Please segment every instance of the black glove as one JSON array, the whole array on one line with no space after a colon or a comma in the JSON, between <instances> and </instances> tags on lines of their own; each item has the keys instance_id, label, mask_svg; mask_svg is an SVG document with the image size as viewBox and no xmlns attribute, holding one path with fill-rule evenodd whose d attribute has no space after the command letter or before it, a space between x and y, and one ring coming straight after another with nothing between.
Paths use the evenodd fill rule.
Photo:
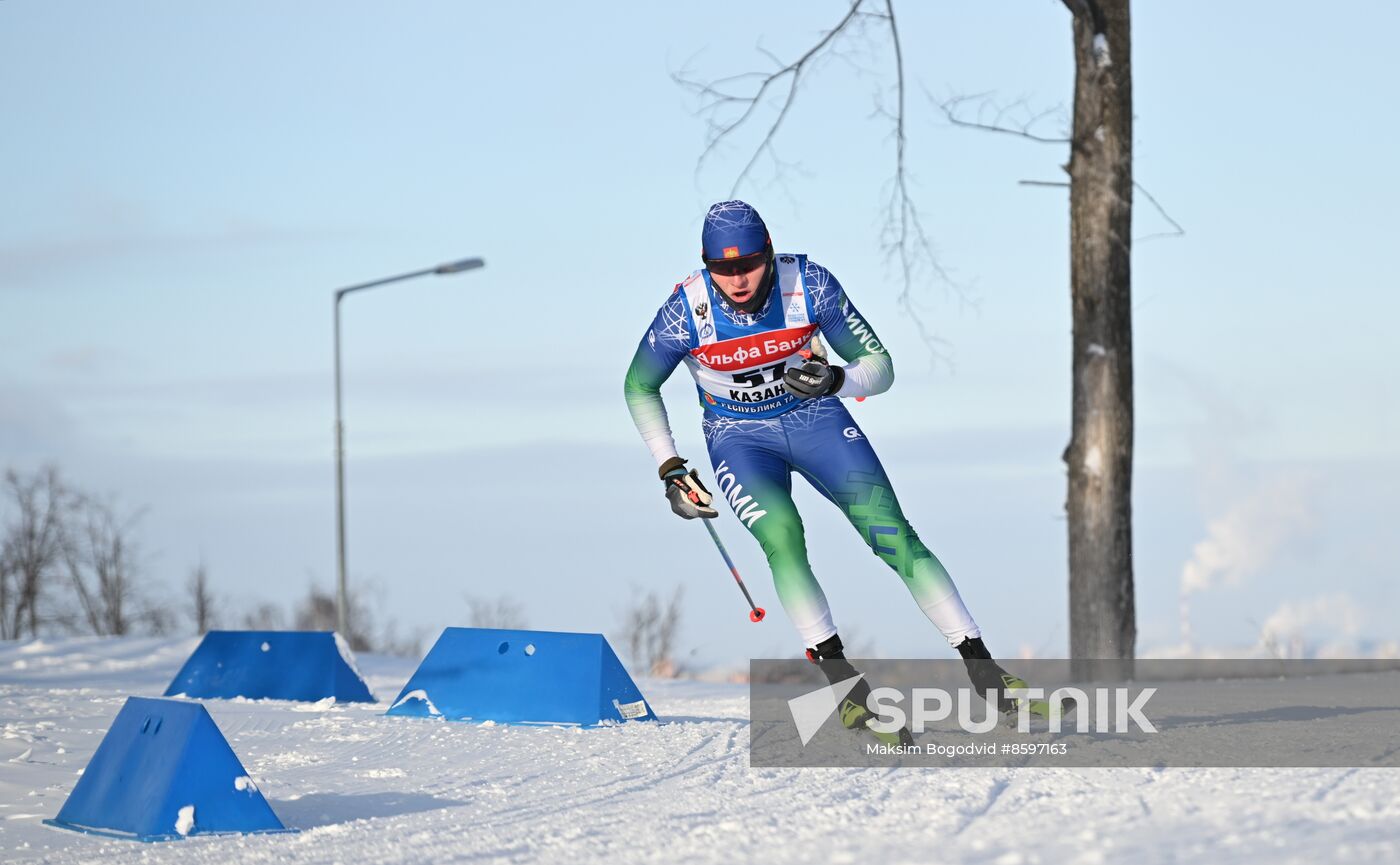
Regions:
<instances>
[{"instance_id":1,"label":"black glove","mask_svg":"<svg viewBox=\"0 0 1400 865\"><path fill-rule=\"evenodd\" d=\"M789 367L784 374L784 383L787 390L803 400L816 398L835 393L844 382L844 369L839 366L831 366L823 359L816 355L812 355L799 367Z\"/></svg>"},{"instance_id":2,"label":"black glove","mask_svg":"<svg viewBox=\"0 0 1400 865\"><path fill-rule=\"evenodd\" d=\"M666 461L658 470L665 485L665 494L674 513L686 519L703 518L715 518L719 513L711 507L712 496L702 484L696 471L692 469L687 472L684 466L685 461L677 456Z\"/></svg>"}]
</instances>

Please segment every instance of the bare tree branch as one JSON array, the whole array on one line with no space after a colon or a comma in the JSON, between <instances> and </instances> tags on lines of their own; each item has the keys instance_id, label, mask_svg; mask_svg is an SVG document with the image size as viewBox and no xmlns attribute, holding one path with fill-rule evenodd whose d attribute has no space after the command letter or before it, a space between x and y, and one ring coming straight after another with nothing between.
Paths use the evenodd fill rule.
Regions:
<instances>
[{"instance_id":1,"label":"bare tree branch","mask_svg":"<svg viewBox=\"0 0 1400 865\"><path fill-rule=\"evenodd\" d=\"M1019 126L1010 126L1003 123L1007 116L1017 110L1030 111L1022 99L1004 106L995 102L988 93L952 97L940 102L930 94L929 98L941 111L953 126L1015 136L1039 143L1074 144L1071 138L1042 136L1031 131L1035 124L1059 111L1059 107L1043 110L1022 120ZM1185 236L1185 230L1141 183L1134 181L1133 186L1144 195L1161 217L1172 226L1173 231L1159 232L1135 238L1134 242ZM970 120L959 114L959 109L973 100L981 100L977 120ZM1017 185L1027 186L1069 188L1069 182L1022 180ZM981 120L988 106L995 110L995 117L989 121Z\"/></svg>"},{"instance_id":2,"label":"bare tree branch","mask_svg":"<svg viewBox=\"0 0 1400 865\"><path fill-rule=\"evenodd\" d=\"M1174 219L1148 190L1138 182L1134 181L1133 186L1144 195L1161 217L1167 221L1172 226L1173 230L1168 232L1159 232L1134 238L1134 243L1157 239L1180 237L1186 234L1185 229ZM1019 180L1017 185L1041 187L1068 188L1071 183L1061 182L1026 180Z\"/></svg>"},{"instance_id":3,"label":"bare tree branch","mask_svg":"<svg viewBox=\"0 0 1400 865\"><path fill-rule=\"evenodd\" d=\"M895 107L892 112L877 104L876 113L890 122L895 154L895 162L881 235L881 247L887 261L897 264L903 286L897 297L935 360L951 363L946 352L947 344L930 333L912 293L919 265L924 265L962 301L969 301L962 288L943 267L915 204L907 155L907 88L903 49L892 0L854 0L839 22L793 62L785 62L761 46L757 49L777 67L772 73L748 72L704 82L685 74L672 75L675 82L695 92L701 102L697 112L708 124L707 144L697 161L697 175L725 142L746 125L756 123L756 111L770 94L785 86L780 106L731 187L734 195L750 179L760 158L772 160L777 178L795 169L779 160L774 143L794 105L805 75L822 56L845 57L836 45L839 36L872 21L887 30L894 54Z\"/></svg>"},{"instance_id":4,"label":"bare tree branch","mask_svg":"<svg viewBox=\"0 0 1400 865\"><path fill-rule=\"evenodd\" d=\"M882 248L887 258L898 257L902 279L902 287L897 299L905 309L935 361L941 360L951 365L946 342L934 336L927 328L912 296L915 264L920 256L944 284L954 288L960 299L966 300L962 290L943 267L925 229L909 188L910 176L907 166L906 105L906 83L903 52L892 0L885 0L885 13L871 16L887 20L895 63L897 109L890 118L894 125L896 162Z\"/></svg>"},{"instance_id":5,"label":"bare tree branch","mask_svg":"<svg viewBox=\"0 0 1400 865\"><path fill-rule=\"evenodd\" d=\"M1136 238L1134 242L1143 242L1149 240L1184 236L1186 232L1184 228L1168 214L1164 208L1149 191L1135 180L1133 186L1145 196L1159 214L1175 229L1169 232L1160 232Z\"/></svg>"},{"instance_id":6,"label":"bare tree branch","mask_svg":"<svg viewBox=\"0 0 1400 865\"><path fill-rule=\"evenodd\" d=\"M897 88L897 109L894 116L896 151L896 167L894 179L894 193L890 202L891 213L898 213L898 233L892 248L897 251L904 277L904 287L898 298L907 308L911 281L911 264L909 254L910 228L912 222L917 234L916 240L931 260L935 260L909 193L905 161L907 140L905 132L905 83L902 50L898 36L897 24L891 0L886 0L886 8L894 53ZM928 337L916 315L915 320L926 342ZM887 241L886 252L890 252L891 246Z\"/></svg>"},{"instance_id":7,"label":"bare tree branch","mask_svg":"<svg viewBox=\"0 0 1400 865\"><path fill-rule=\"evenodd\" d=\"M735 194L747 178L760 157L766 153L772 156L773 141L794 103L802 77L812 63L855 18L863 0L855 0L840 21L796 61L786 64L760 46L759 50L780 67L772 73L744 73L708 83L696 81L679 74L671 76L676 83L696 92L702 102L699 113L707 118L709 126L708 142L697 163L697 171L706 162L720 144L746 123L770 91L786 79L787 88L781 107L760 143L736 178L731 194ZM751 95L737 95L722 89L729 85L761 77L757 87ZM720 122L713 119L722 108L742 106L742 111L736 119L728 122Z\"/></svg>"},{"instance_id":8,"label":"bare tree branch","mask_svg":"<svg viewBox=\"0 0 1400 865\"><path fill-rule=\"evenodd\" d=\"M950 124L960 127L1016 136L1040 143L1069 144L1072 139L1065 137L1051 137L1038 134L1031 131L1037 123L1061 110L1059 106L1036 113L1021 121L1019 126L1004 125L1007 115L1019 110L1029 112L1023 100L1003 106L993 100L990 94L977 94L953 97L940 101L929 94L930 101L943 112ZM977 119L971 120L958 113L964 105L975 100L981 100ZM996 111L994 118L989 121L982 119L986 110L989 106Z\"/></svg>"}]
</instances>

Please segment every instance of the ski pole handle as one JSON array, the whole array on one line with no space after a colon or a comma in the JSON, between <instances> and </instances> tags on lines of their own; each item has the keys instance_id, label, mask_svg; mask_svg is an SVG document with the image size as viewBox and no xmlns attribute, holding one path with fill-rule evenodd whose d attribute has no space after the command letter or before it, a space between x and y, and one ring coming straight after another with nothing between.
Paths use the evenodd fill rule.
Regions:
<instances>
[{"instance_id":1,"label":"ski pole handle","mask_svg":"<svg viewBox=\"0 0 1400 865\"><path fill-rule=\"evenodd\" d=\"M799 355L806 360L810 360L815 359L820 362L829 365L829 361L824 357L815 354L810 350L804 349L799 351ZM855 397L856 402L862 402L867 398L862 396Z\"/></svg>"},{"instance_id":2,"label":"ski pole handle","mask_svg":"<svg viewBox=\"0 0 1400 865\"><path fill-rule=\"evenodd\" d=\"M708 519L702 521L739 587L751 609L749 616L751 621L757 623L762 621L766 615L766 611L760 607L756 606L739 573L718 535Z\"/></svg>"}]
</instances>

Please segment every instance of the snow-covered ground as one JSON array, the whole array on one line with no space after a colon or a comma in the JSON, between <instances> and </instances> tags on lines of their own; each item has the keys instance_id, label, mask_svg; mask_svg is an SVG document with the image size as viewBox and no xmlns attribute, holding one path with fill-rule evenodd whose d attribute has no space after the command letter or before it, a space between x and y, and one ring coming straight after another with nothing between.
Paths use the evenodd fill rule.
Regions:
<instances>
[{"instance_id":1,"label":"snow-covered ground","mask_svg":"<svg viewBox=\"0 0 1400 865\"><path fill-rule=\"evenodd\" d=\"M382 716L386 704L314 706L283 702L205 701L206 706L280 818L297 834L199 838L154 844L107 839L46 827L39 821L55 815L127 695L160 695L196 640L72 640L0 644L0 859L8 862L471 862L648 863L704 862L1027 863L1400 863L1400 771L1385 769L1082 769L752 769L748 766L747 686L639 680L664 724L634 724L592 730L487 726ZM392 698L416 666L412 661L363 655L359 664L381 701Z\"/></svg>"}]
</instances>

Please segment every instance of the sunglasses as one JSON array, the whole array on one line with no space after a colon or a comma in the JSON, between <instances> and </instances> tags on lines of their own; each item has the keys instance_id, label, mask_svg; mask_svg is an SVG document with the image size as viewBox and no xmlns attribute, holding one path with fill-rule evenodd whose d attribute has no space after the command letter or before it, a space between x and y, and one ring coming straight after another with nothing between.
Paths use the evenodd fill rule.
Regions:
<instances>
[{"instance_id":1,"label":"sunglasses","mask_svg":"<svg viewBox=\"0 0 1400 865\"><path fill-rule=\"evenodd\" d=\"M707 268L713 274L724 276L734 276L754 270L764 265L767 259L766 251L745 256L727 259L706 259L704 262Z\"/></svg>"}]
</instances>

